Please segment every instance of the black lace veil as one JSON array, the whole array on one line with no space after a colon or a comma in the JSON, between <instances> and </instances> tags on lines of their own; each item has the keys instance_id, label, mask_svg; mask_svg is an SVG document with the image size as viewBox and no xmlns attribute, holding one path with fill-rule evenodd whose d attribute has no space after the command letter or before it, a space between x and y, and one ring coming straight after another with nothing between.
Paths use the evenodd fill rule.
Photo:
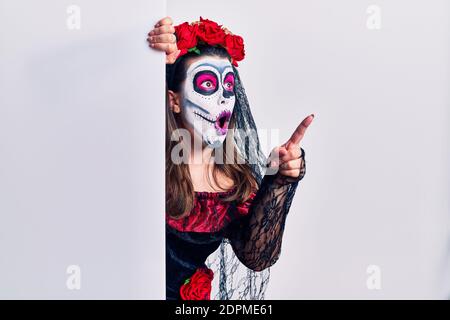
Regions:
<instances>
[{"instance_id":1,"label":"black lace veil","mask_svg":"<svg viewBox=\"0 0 450 320\"><path fill-rule=\"evenodd\" d=\"M208 267L212 269L216 275L213 284L212 299L227 300L231 299L240 300L264 300L270 277L270 267L261 271L253 271L242 264L234 253L229 241L226 237L222 242L218 250L211 255L207 261ZM266 174L274 174L274 172L269 172L270 169L266 167L267 159L262 150L260 143L256 126L245 90L237 68L233 67L235 74L235 89L236 101L233 113L235 118L234 139L238 150L246 159L259 186L261 186L263 179ZM289 206L296 190L296 185L288 188L285 195Z\"/></svg>"},{"instance_id":2,"label":"black lace veil","mask_svg":"<svg viewBox=\"0 0 450 320\"><path fill-rule=\"evenodd\" d=\"M234 253L229 241L225 238L222 242L218 250L209 257L207 263L208 267L211 268L216 276L213 282L213 290L211 298L221 300L263 300L270 276L270 268L259 272L254 271L244 266L238 259ZM235 92L236 100L233 115L235 118L234 138L236 146L240 154L246 159L259 186L265 173L266 165L266 158L261 149L260 143L255 122L250 107L248 99L237 68L233 66L235 77Z\"/></svg>"}]
</instances>

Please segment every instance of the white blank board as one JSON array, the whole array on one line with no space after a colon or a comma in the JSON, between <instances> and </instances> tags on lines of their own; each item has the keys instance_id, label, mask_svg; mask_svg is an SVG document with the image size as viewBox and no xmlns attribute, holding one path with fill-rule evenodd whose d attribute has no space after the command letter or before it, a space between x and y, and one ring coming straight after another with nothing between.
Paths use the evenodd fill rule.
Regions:
<instances>
[{"instance_id":1,"label":"white blank board","mask_svg":"<svg viewBox=\"0 0 450 320\"><path fill-rule=\"evenodd\" d=\"M159 19L165 16L165 1L136 0L132 2L103 0L55 1L0 0L0 253L0 298L60 298L64 299L95 298L164 298L164 54L149 49L146 41L147 33ZM82 276L71 280L71 275Z\"/></svg>"}]
</instances>

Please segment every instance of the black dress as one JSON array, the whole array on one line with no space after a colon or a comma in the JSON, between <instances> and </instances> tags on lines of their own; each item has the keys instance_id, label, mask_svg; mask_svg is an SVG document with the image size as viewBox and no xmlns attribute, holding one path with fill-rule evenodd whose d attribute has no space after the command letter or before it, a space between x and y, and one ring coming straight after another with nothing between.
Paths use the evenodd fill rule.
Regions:
<instances>
[{"instance_id":1,"label":"black dress","mask_svg":"<svg viewBox=\"0 0 450 320\"><path fill-rule=\"evenodd\" d=\"M227 202L222 199L235 190L223 192L195 192L194 207L189 216L176 220L166 214L166 300L172 300L187 299L180 294L180 289L198 271L206 268L205 261L219 246L224 238L228 239L238 259L247 267L256 271L260 271L273 265L280 255L282 239L286 219L297 184L303 177L306 171L305 161L302 161L302 167L299 177L295 179L285 177L278 174L264 177L258 190L252 194L244 203Z\"/></svg>"}]
</instances>

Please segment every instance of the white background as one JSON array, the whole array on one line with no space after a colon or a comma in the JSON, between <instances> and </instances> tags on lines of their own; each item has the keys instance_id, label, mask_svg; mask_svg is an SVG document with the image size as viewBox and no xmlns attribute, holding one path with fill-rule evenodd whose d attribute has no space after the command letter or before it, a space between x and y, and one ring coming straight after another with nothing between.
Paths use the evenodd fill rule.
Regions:
<instances>
[{"instance_id":1,"label":"white background","mask_svg":"<svg viewBox=\"0 0 450 320\"><path fill-rule=\"evenodd\" d=\"M239 68L258 127L262 129L279 129L282 143L303 118L314 112L316 116L304 139L303 146L306 151L307 173L299 187L288 217L281 257L272 270L266 299L353 298L367 299L416 298L447 298L450 294L444 277L450 266L444 263L449 250L449 143L450 33L449 20L450 4L446 0L418 1L397 0L393 1L330 0L302 1L245 1L231 0L226 2L169 0L167 13L174 18L176 24L196 20L201 16L221 23L245 40L247 56ZM368 290L366 283L369 276L366 272L368 265L378 265L381 271L381 290ZM369 30L366 25L369 5L377 5L381 10L381 30Z\"/></svg>"}]
</instances>

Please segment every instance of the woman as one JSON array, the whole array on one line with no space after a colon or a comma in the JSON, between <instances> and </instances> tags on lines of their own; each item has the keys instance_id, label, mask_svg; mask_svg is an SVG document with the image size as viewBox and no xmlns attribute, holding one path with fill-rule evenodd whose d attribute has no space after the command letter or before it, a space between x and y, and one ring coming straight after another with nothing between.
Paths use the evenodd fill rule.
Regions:
<instances>
[{"instance_id":1,"label":"woman","mask_svg":"<svg viewBox=\"0 0 450 320\"><path fill-rule=\"evenodd\" d=\"M171 18L167 17L157 23L148 38L151 47L166 52L167 109L166 124L166 289L167 299L210 299L211 283L215 274L204 262L227 240L240 262L251 270L259 272L272 266L279 257L285 220L298 183L305 174L304 150L299 145L314 116L310 115L303 120L287 142L272 151L269 159L265 159L261 151L253 119L237 68L238 64L245 56L242 38L236 35L214 22L203 18L191 24L186 22L173 28ZM220 274L220 298L228 298L232 295L226 286L227 274Z\"/></svg>"}]
</instances>

